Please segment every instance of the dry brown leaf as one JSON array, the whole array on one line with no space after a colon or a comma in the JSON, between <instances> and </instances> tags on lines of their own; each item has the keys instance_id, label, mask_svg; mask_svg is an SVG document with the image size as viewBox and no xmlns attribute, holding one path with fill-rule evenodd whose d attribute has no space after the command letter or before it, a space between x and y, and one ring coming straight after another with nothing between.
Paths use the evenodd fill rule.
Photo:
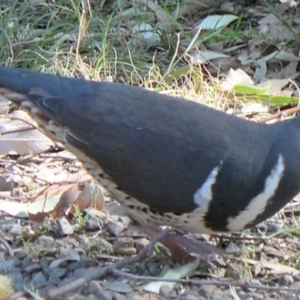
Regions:
<instances>
[{"instance_id":1,"label":"dry brown leaf","mask_svg":"<svg viewBox=\"0 0 300 300\"><path fill-rule=\"evenodd\" d=\"M34 127L25 122L36 124L29 119L28 114L23 111L16 111L10 115L14 118L10 119L5 116L0 116L0 154L15 153L20 155L33 153L38 153L46 150L54 144L51 140ZM22 120L27 122L20 121Z\"/></svg>"},{"instance_id":2,"label":"dry brown leaf","mask_svg":"<svg viewBox=\"0 0 300 300\"><path fill-rule=\"evenodd\" d=\"M155 14L158 20L160 21L163 28L167 33L173 33L174 31L176 22L175 21L171 15L164 10L164 9L154 2L150 0L141 0L140 2L149 7Z\"/></svg>"},{"instance_id":3,"label":"dry brown leaf","mask_svg":"<svg viewBox=\"0 0 300 300\"><path fill-rule=\"evenodd\" d=\"M103 210L104 206L104 197L101 189L98 185L90 184L89 184L81 191L74 202L74 206L70 209L69 213L74 214L76 208L83 210L87 208L91 208L95 209L99 211Z\"/></svg>"},{"instance_id":4,"label":"dry brown leaf","mask_svg":"<svg viewBox=\"0 0 300 300\"><path fill-rule=\"evenodd\" d=\"M77 184L72 184L61 186L57 184L49 187L43 194L27 205L27 211L29 219L34 222L41 222L47 217L52 216L55 218L60 218L65 215L66 211L71 207L73 203L76 198L78 192L78 188Z\"/></svg>"},{"instance_id":5,"label":"dry brown leaf","mask_svg":"<svg viewBox=\"0 0 300 300\"><path fill-rule=\"evenodd\" d=\"M38 223L42 223L47 217L49 217L50 212L44 212L32 213L28 211L27 214L28 212L28 219L32 222Z\"/></svg>"},{"instance_id":6,"label":"dry brown leaf","mask_svg":"<svg viewBox=\"0 0 300 300\"><path fill-rule=\"evenodd\" d=\"M76 184L74 184L69 187L69 188L63 192L58 203L55 207L53 213L52 213L54 218L60 218L65 215L65 214L70 207L72 206L76 198L78 191L78 185Z\"/></svg>"},{"instance_id":7,"label":"dry brown leaf","mask_svg":"<svg viewBox=\"0 0 300 300\"><path fill-rule=\"evenodd\" d=\"M242 258L242 261L248 263L252 265L258 265L265 268L269 269L273 275L286 274L287 274L293 275L298 273L300 272L296 269L292 267L287 266L280 263L277 263L265 261L260 261L244 258Z\"/></svg>"}]
</instances>

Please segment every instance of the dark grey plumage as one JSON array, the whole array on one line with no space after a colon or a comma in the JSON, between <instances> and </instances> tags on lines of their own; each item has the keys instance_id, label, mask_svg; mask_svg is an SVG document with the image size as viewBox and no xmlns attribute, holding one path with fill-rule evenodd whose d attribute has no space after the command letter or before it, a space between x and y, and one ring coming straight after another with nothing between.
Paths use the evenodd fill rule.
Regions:
<instances>
[{"instance_id":1,"label":"dark grey plumage","mask_svg":"<svg viewBox=\"0 0 300 300\"><path fill-rule=\"evenodd\" d=\"M233 231L250 227L272 216L294 197L300 191L300 119L297 118L272 125L258 124L234 117L194 102L166 96L140 88L116 83L101 83L42 74L28 71L0 67L0 87L4 87L23 94L51 119L65 127L67 147L81 151L76 153L80 159L85 160L85 155L91 158L88 167L98 179L128 210L133 217L141 221L169 225L195 232Z\"/></svg>"}]
</instances>

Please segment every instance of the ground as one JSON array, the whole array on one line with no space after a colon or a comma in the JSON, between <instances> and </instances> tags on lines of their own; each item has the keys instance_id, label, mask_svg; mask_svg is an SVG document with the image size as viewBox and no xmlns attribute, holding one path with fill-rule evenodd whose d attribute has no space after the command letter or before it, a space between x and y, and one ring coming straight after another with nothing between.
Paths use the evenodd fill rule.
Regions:
<instances>
[{"instance_id":1,"label":"ground","mask_svg":"<svg viewBox=\"0 0 300 300\"><path fill-rule=\"evenodd\" d=\"M20 120L28 117L1 99L0 184L0 274L0 299L6 299L9 293L13 299L174 299L300 299L299 247L299 201L297 197L277 215L256 227L240 233L210 236L202 234L192 235L186 233L185 250L160 245L153 242L154 233L132 222L119 207L82 167L74 156L35 131L24 134L24 124ZM1 45L0 58L2 64L44 72L96 80L107 80L137 85L172 95L178 95L257 122L276 121L296 112L298 99L299 25L300 15L295 1L287 3L256 1L203 1L202 5L184 2L66 1L38 1L1 1ZM198 25L204 20L212 25L207 16L229 16L233 20L225 27L216 28L221 21L214 22L214 29L199 29ZM174 285L154 283L163 274L167 280L175 276ZM202 252L199 242L207 244L207 251Z\"/></svg>"}]
</instances>

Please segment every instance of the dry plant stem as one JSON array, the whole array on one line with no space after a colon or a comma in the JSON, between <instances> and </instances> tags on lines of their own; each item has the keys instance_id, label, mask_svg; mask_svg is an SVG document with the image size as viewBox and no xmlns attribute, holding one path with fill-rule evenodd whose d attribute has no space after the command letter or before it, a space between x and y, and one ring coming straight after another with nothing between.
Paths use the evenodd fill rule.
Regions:
<instances>
[{"instance_id":1,"label":"dry plant stem","mask_svg":"<svg viewBox=\"0 0 300 300\"><path fill-rule=\"evenodd\" d=\"M283 111L280 111L273 115L267 118L266 118L259 120L259 123L264 123L274 119L278 118L282 116L286 116L292 114L300 112L300 107L292 107L294 108L287 109Z\"/></svg>"},{"instance_id":2,"label":"dry plant stem","mask_svg":"<svg viewBox=\"0 0 300 300\"><path fill-rule=\"evenodd\" d=\"M45 184L49 185L48 186L44 188L47 188L52 185L64 185L78 183L85 183L90 182L90 180L86 180L82 181L79 182L78 180L66 181L68 180L62 181L48 181L35 175L31 175L28 174L24 175L21 176L25 177L30 178L34 180L37 180L44 183ZM0 171L1 170L7 171L7 168L0 167ZM15 163L14 161L11 166L19 164L19 160L18 162ZM24 159L25 160L20 160L21 163L26 160ZM43 189L42 192L44 191ZM5 160L4 162L6 162Z\"/></svg>"},{"instance_id":3,"label":"dry plant stem","mask_svg":"<svg viewBox=\"0 0 300 300\"><path fill-rule=\"evenodd\" d=\"M0 133L0 136L4 136L4 135L17 133L21 132L28 131L32 130L34 128L20 128L18 129L12 130L8 130L4 132Z\"/></svg>"},{"instance_id":4,"label":"dry plant stem","mask_svg":"<svg viewBox=\"0 0 300 300\"><path fill-rule=\"evenodd\" d=\"M48 290L46 294L47 299L52 299L78 288L83 285L96 278L104 277L102 276L113 273L113 270L119 269L125 267L125 266L134 264L150 257L152 254L153 249L156 243L167 235L174 230L165 230L160 233L154 238L152 240L138 255L131 257L123 259L117 262L105 267L99 267L93 272L87 274L82 278L73 281L73 282L57 288Z\"/></svg>"},{"instance_id":5,"label":"dry plant stem","mask_svg":"<svg viewBox=\"0 0 300 300\"><path fill-rule=\"evenodd\" d=\"M250 288L259 290L270 291L278 291L299 292L300 290L300 289L283 288L277 287L272 287L259 285L255 285L246 283L242 283L236 282L229 280L225 281L225 280L200 280L178 279L168 279L156 278L144 276L138 276L129 274L115 269L111 269L111 274L117 277L119 277L126 278L130 280L143 281L174 282L177 283L193 285L201 286L203 285L226 286L231 286L245 288Z\"/></svg>"},{"instance_id":6,"label":"dry plant stem","mask_svg":"<svg viewBox=\"0 0 300 300\"><path fill-rule=\"evenodd\" d=\"M9 255L9 256L13 257L14 256L14 252L13 251L9 245L4 239L0 237L0 242L4 247L7 251Z\"/></svg>"},{"instance_id":7,"label":"dry plant stem","mask_svg":"<svg viewBox=\"0 0 300 300\"><path fill-rule=\"evenodd\" d=\"M13 121L19 121L24 123L30 126L29 128L28 126L28 130L32 130L34 129L38 130L42 133L43 133L40 129L29 121L22 118L14 117L9 116L5 114L1 114L1 117L5 117ZM20 130L23 131L23 129L21 126Z\"/></svg>"},{"instance_id":8,"label":"dry plant stem","mask_svg":"<svg viewBox=\"0 0 300 300\"><path fill-rule=\"evenodd\" d=\"M35 153L30 155L26 155L24 158L19 159L16 161L12 161L11 167L17 165L24 165L28 163L35 157L39 156L44 153L47 153L48 151L48 149L41 152L37 153ZM42 179L39 180L46 182L44 183L48 183L48 182Z\"/></svg>"},{"instance_id":9,"label":"dry plant stem","mask_svg":"<svg viewBox=\"0 0 300 300\"><path fill-rule=\"evenodd\" d=\"M270 238L268 236L264 237L254 237L256 236L250 237L245 237L229 236L225 236L214 234L213 234L209 237L217 238L221 240L230 240L237 241L242 240L242 241L246 240L253 241L264 241Z\"/></svg>"},{"instance_id":10,"label":"dry plant stem","mask_svg":"<svg viewBox=\"0 0 300 300\"><path fill-rule=\"evenodd\" d=\"M27 296L26 292L18 292L16 293L11 296L10 296L9 300L16 300L25 298Z\"/></svg>"}]
</instances>

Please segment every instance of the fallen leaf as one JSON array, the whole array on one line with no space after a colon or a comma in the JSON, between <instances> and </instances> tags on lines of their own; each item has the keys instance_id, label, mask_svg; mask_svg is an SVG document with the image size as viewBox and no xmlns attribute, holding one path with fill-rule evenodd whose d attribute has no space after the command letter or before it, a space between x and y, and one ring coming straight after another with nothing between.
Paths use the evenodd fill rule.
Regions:
<instances>
[{"instance_id":1,"label":"fallen leaf","mask_svg":"<svg viewBox=\"0 0 300 300\"><path fill-rule=\"evenodd\" d=\"M272 271L270 272L275 275L286 274L294 275L298 273L300 271L294 268L278 263L271 262L265 261L260 261L244 258L241 259L241 260L252 265L260 265L260 266L268 269Z\"/></svg>"},{"instance_id":2,"label":"fallen leaf","mask_svg":"<svg viewBox=\"0 0 300 300\"><path fill-rule=\"evenodd\" d=\"M76 198L78 191L78 185L76 184L72 184L68 189L64 191L60 197L59 201L55 207L52 213L53 217L56 218L61 218L73 204Z\"/></svg>"},{"instance_id":3,"label":"fallen leaf","mask_svg":"<svg viewBox=\"0 0 300 300\"><path fill-rule=\"evenodd\" d=\"M211 15L206 17L200 24L195 27L198 29L203 29L208 30L208 29L212 30L216 30L219 29L228 25L232 22L238 19L238 17L234 15L226 14L224 15Z\"/></svg>"},{"instance_id":4,"label":"fallen leaf","mask_svg":"<svg viewBox=\"0 0 300 300\"><path fill-rule=\"evenodd\" d=\"M199 260L198 259L193 262L182 266L180 268L174 269L170 269L161 277L162 281L157 281L148 283L148 284L143 287L143 290L150 292L159 294L159 293L161 286L166 285L170 287L171 288L173 288L176 283L174 282L167 282L162 280L165 279L169 279L167 280L174 279L178 279L183 278L191 274L198 268L199 264Z\"/></svg>"}]
</instances>

